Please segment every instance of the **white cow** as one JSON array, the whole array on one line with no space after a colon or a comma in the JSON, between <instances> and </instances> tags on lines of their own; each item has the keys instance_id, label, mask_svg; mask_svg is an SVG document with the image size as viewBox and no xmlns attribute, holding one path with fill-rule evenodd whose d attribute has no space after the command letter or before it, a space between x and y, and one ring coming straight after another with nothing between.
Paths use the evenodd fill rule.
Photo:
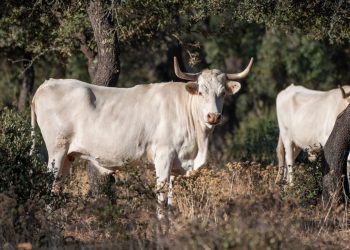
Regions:
<instances>
[{"instance_id":1,"label":"white cow","mask_svg":"<svg viewBox=\"0 0 350 250\"><path fill-rule=\"evenodd\" d=\"M39 126L48 151L49 158L48 167L53 169L56 174L55 186L59 184L62 179L67 173L74 158L78 157L89 160L102 172L110 173L116 168L136 161L142 158L146 158L155 165L157 184L162 186L169 181L171 171L175 170L182 173L200 168L206 161L207 157L209 136L220 120L225 96L235 94L241 87L240 83L235 81L247 77L252 65L252 59L245 70L240 73L232 74L225 74L218 70L205 70L197 74L183 73L179 68L176 58L174 58L175 73L179 78L192 81L188 83L174 82L140 85L129 88L117 88L96 86L72 79L61 80L51 79L44 82L37 90L32 101L32 127L37 122ZM165 202L166 198L164 193L160 193L158 197L160 202Z\"/></svg>"},{"instance_id":2,"label":"white cow","mask_svg":"<svg viewBox=\"0 0 350 250\"><path fill-rule=\"evenodd\" d=\"M296 86L292 84L278 94L276 101L277 116L280 133L277 149L277 153L279 165L279 171L276 182L279 182L284 176L289 184L292 184L292 167L296 158L302 149L305 150L317 151L324 146L332 130L338 115L346 108L349 103L346 98L345 92L342 88L338 89L333 89L329 91L319 91L311 90L301 86ZM350 86L343 86L347 92L350 91Z\"/></svg>"}]
</instances>

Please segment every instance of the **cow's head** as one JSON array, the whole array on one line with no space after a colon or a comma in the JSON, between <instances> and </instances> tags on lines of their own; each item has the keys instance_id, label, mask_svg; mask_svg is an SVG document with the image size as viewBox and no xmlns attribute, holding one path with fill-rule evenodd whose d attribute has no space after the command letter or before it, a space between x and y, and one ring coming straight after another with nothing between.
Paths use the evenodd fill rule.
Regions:
<instances>
[{"instance_id":1,"label":"cow's head","mask_svg":"<svg viewBox=\"0 0 350 250\"><path fill-rule=\"evenodd\" d=\"M222 110L225 96L232 95L236 93L241 89L241 84L235 80L245 79L252 67L253 59L252 57L245 70L239 73L232 74L224 73L217 69L209 70L205 70L199 73L194 74L181 72L176 57L174 57L174 63L175 73L179 78L191 81L186 84L186 89L189 93L198 97L199 107L199 115L202 117L203 121L208 128L211 128L220 122L222 115Z\"/></svg>"}]
</instances>

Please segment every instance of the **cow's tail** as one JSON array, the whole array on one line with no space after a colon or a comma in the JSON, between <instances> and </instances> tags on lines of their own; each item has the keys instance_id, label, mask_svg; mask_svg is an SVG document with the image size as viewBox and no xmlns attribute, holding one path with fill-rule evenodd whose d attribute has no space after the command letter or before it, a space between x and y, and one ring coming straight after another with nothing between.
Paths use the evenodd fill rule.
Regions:
<instances>
[{"instance_id":1,"label":"cow's tail","mask_svg":"<svg viewBox=\"0 0 350 250\"><path fill-rule=\"evenodd\" d=\"M33 100L31 104L31 131L32 147L31 145L30 155L33 155L35 147L35 143L36 143L35 139L35 135L36 119L35 106L34 97Z\"/></svg>"},{"instance_id":2,"label":"cow's tail","mask_svg":"<svg viewBox=\"0 0 350 250\"><path fill-rule=\"evenodd\" d=\"M281 135L280 133L276 150L278 162L278 172L275 183L278 183L282 181L284 175L285 161L285 150L282 139Z\"/></svg>"}]
</instances>

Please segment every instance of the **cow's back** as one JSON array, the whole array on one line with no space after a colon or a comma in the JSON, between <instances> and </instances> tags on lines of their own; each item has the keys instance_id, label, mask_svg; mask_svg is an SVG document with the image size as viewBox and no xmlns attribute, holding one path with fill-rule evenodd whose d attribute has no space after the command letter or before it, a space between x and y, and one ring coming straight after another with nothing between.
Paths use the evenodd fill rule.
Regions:
<instances>
[{"instance_id":1,"label":"cow's back","mask_svg":"<svg viewBox=\"0 0 350 250\"><path fill-rule=\"evenodd\" d=\"M277 117L282 137L287 137L297 145L302 148L315 147L315 146L324 145L334 125L337 115L345 109L347 102L342 97L340 89L335 89L328 91L318 91L307 89L301 86L296 86L292 85L279 93L276 100ZM350 90L350 87L346 86L346 89Z\"/></svg>"}]
</instances>

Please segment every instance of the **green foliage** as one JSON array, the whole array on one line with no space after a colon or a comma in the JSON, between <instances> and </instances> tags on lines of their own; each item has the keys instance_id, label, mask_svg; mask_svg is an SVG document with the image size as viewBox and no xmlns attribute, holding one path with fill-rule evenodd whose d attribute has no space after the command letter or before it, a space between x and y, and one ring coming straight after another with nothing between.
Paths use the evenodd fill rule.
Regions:
<instances>
[{"instance_id":1,"label":"green foliage","mask_svg":"<svg viewBox=\"0 0 350 250\"><path fill-rule=\"evenodd\" d=\"M231 141L231 150L233 154L234 158L241 158L246 159L253 160L264 163L270 163L275 161L275 149L277 144L278 136L278 128L276 120L275 115L271 113L269 113L259 116L251 114L241 121L240 125L236 132L234 137L228 138L229 141Z\"/></svg>"},{"instance_id":2,"label":"green foliage","mask_svg":"<svg viewBox=\"0 0 350 250\"><path fill-rule=\"evenodd\" d=\"M50 192L53 179L52 173L48 173L46 165L39 156L37 148L32 156L30 152L32 145L30 122L27 115L19 114L5 108L1 113L0 122L0 180L0 193L6 192L16 197L18 203L24 203L29 199L41 197L46 197Z\"/></svg>"},{"instance_id":3,"label":"green foliage","mask_svg":"<svg viewBox=\"0 0 350 250\"><path fill-rule=\"evenodd\" d=\"M319 201L322 190L322 175L321 166L320 162L316 161L314 162L309 162L305 164L296 165L293 170L293 186L289 187L286 191L288 196L294 198L303 206L316 205Z\"/></svg>"},{"instance_id":4,"label":"green foliage","mask_svg":"<svg viewBox=\"0 0 350 250\"><path fill-rule=\"evenodd\" d=\"M330 0L320 1L303 1L283 0L279 1L275 0L244 0L239 2L237 9L235 9L237 16L242 19L263 24L269 27L278 28L286 32L301 32L304 34L308 34L317 39L326 39L336 43L343 43L349 41L350 37L349 24L349 7L347 1L334 1Z\"/></svg>"},{"instance_id":5,"label":"green foliage","mask_svg":"<svg viewBox=\"0 0 350 250\"><path fill-rule=\"evenodd\" d=\"M337 61L333 58L339 48L338 46L329 47L326 43L313 40L297 33L286 35L275 30L269 30L265 35L262 41L261 47L257 55L258 62L252 75L251 81L255 82L259 81L262 84L254 84L251 88L261 94L265 93L268 97L275 97L276 93L272 91L275 87L275 91L285 87L291 83L300 84L313 88L329 88L335 86L334 82L339 81L339 76L346 72L340 72L341 68ZM272 86L266 90L266 86Z\"/></svg>"},{"instance_id":6,"label":"green foliage","mask_svg":"<svg viewBox=\"0 0 350 250\"><path fill-rule=\"evenodd\" d=\"M14 105L17 101L17 95L19 87L20 77L20 71L18 67L14 67L8 62L4 60L0 60L0 73L2 77L0 79L0 110L4 105L9 106L10 106Z\"/></svg>"},{"instance_id":7,"label":"green foliage","mask_svg":"<svg viewBox=\"0 0 350 250\"><path fill-rule=\"evenodd\" d=\"M2 51L12 53L15 51L30 52L36 55L40 54L48 50L54 50L54 40L57 35L57 28L59 24L58 19L50 12L52 5L43 2L39 4L37 1L15 1L9 0L4 3L1 9L0 28L0 47Z\"/></svg>"},{"instance_id":8,"label":"green foliage","mask_svg":"<svg viewBox=\"0 0 350 250\"><path fill-rule=\"evenodd\" d=\"M87 70L86 63L85 59L81 53L77 53L69 57L65 66L66 66L66 70L65 74L66 74L65 78L70 79L78 79L86 82L90 82L89 75Z\"/></svg>"},{"instance_id":9,"label":"green foliage","mask_svg":"<svg viewBox=\"0 0 350 250\"><path fill-rule=\"evenodd\" d=\"M116 18L118 18L118 25L116 28L119 34L120 40L124 43L133 43L136 41L141 44L144 40L156 39L165 37L168 39L172 36L179 38L184 38L191 31L200 31L202 26L202 21L211 16L223 12L227 1L223 1L213 0L204 2L202 1L165 1L159 0L153 1L145 0L143 1L123 1L120 3L111 3L108 9L112 10Z\"/></svg>"},{"instance_id":10,"label":"green foliage","mask_svg":"<svg viewBox=\"0 0 350 250\"><path fill-rule=\"evenodd\" d=\"M232 22L232 20L228 20L226 16L215 16L210 18L209 25L210 36L206 37L202 40L204 47L205 55L205 59L211 68L218 68L224 70L239 70L237 69L230 69L229 63L224 60L235 58L245 58L245 62L249 60L247 59L256 55L257 47L263 37L264 31L261 26L254 24L250 24L239 21Z\"/></svg>"}]
</instances>

